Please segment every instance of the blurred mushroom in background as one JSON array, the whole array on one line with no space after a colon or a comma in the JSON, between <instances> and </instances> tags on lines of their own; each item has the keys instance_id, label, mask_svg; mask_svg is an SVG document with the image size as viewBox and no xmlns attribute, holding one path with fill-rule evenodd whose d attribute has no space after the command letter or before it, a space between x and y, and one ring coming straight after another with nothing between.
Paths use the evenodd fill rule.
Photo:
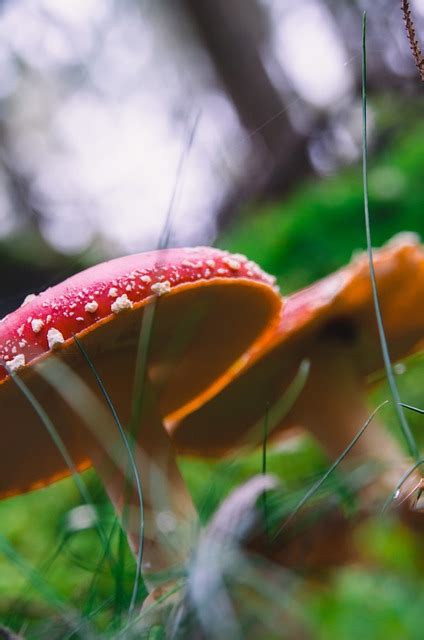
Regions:
<instances>
[{"instance_id":1,"label":"blurred mushroom in background","mask_svg":"<svg viewBox=\"0 0 424 640\"><path fill-rule=\"evenodd\" d=\"M383 367L383 362L374 311L368 260L364 254L353 259L347 267L288 297L282 313L279 327L267 345L256 351L236 377L216 396L203 404L200 397L191 413L178 412L170 418L169 428L178 451L193 455L220 456L251 441L258 442L258 427L268 414L270 438L279 438L283 430L301 427L313 434L331 458L336 459L351 442L370 416L367 400L367 380L370 375ZM384 325L391 358L396 361L421 348L424 324L422 300L424 293L424 251L418 240L407 235L398 236L373 255ZM408 457L375 417L350 452L346 462L352 465L371 460L381 472L370 488L374 497L385 498L410 464ZM305 357L310 361L309 375L299 396L282 417L278 401L294 379L300 364ZM417 482L414 475L409 482Z\"/></svg>"}]
</instances>

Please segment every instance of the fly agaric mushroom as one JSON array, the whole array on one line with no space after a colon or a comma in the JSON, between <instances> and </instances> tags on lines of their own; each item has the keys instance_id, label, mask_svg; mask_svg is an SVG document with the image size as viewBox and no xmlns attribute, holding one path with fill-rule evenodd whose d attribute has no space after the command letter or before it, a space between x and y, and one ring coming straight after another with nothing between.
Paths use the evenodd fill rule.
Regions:
<instances>
[{"instance_id":1,"label":"fly agaric mushroom","mask_svg":"<svg viewBox=\"0 0 424 640\"><path fill-rule=\"evenodd\" d=\"M177 448L181 453L211 456L222 455L242 443L253 426L263 419L268 407L272 407L294 378L303 358L311 360L309 374L300 396L285 416L278 418L274 434L293 427L306 428L317 438L332 458L338 456L353 439L370 414L366 401L367 377L383 367L373 302L368 261L366 255L360 255L344 268L287 298L278 329L266 345L256 350L244 367L219 394L204 404L200 398L190 414L178 412L171 417L168 425ZM412 234L400 234L373 256L385 330L392 359L397 360L408 355L416 349L424 334L424 250ZM392 473L381 478L384 484L400 477L399 467L407 464L391 437L374 420L353 448L349 457L373 459L378 462L392 465ZM273 421L271 409L269 420Z\"/></svg>"},{"instance_id":2,"label":"fly agaric mushroom","mask_svg":"<svg viewBox=\"0 0 424 640\"><path fill-rule=\"evenodd\" d=\"M170 521L193 517L193 506L177 467L169 437L162 425L162 418L189 402L219 378L278 318L281 300L271 278L245 257L202 247L193 249L176 249L150 252L109 261L86 270L36 296L29 296L21 307L0 322L0 406L3 424L3 458L0 467L0 495L5 497L43 486L70 473L39 417L14 383L11 374L16 372L51 418L78 470L94 465L118 511L122 510L126 477L123 470L129 463L122 456L119 435L110 415L99 402L99 392L93 375L77 345L82 345L100 376L123 424L129 424L140 324L150 303L156 300L143 393L143 409L137 433L136 455L143 487L146 529L145 567L149 566L151 571L162 569L158 527L164 519L169 530ZM132 529L136 501L133 490L128 536L134 549L139 545L138 530ZM95 433L86 428L89 422Z\"/></svg>"}]
</instances>

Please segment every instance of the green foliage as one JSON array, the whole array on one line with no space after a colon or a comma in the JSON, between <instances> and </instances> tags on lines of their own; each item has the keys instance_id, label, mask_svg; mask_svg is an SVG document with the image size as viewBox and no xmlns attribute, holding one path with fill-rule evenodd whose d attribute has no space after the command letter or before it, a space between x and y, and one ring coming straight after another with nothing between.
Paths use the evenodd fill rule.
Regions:
<instances>
[{"instance_id":1,"label":"green foliage","mask_svg":"<svg viewBox=\"0 0 424 640\"><path fill-rule=\"evenodd\" d=\"M56 601L81 607L82 611L88 607L93 611L109 598L114 586L114 580L110 565L107 561L103 561L104 550L95 529L95 522L85 525L80 513L81 498L72 479L57 482L49 487L0 502L1 532L10 545L16 557L6 555L0 545L0 621L15 626L22 618L35 622L59 613ZM95 501L93 506L107 533L111 532L115 516L92 471L86 472L85 477ZM128 564L124 572L125 590L122 606L126 609L129 603L135 568L127 553ZM111 540L111 555L116 557L117 539L117 527ZM111 608L103 618L103 624L110 621L112 613ZM37 580L32 580L26 567L34 572ZM38 580L46 589L37 588ZM51 597L45 594L51 590Z\"/></svg>"},{"instance_id":2,"label":"green foliage","mask_svg":"<svg viewBox=\"0 0 424 640\"><path fill-rule=\"evenodd\" d=\"M315 281L347 263L355 250L366 250L366 241L363 220L363 195L359 168L346 171L342 176L331 176L304 184L288 201L265 205L241 220L218 244L223 248L244 253L261 264L263 268L276 275L283 292L287 293ZM393 141L389 147L372 159L369 169L369 197L373 240L376 246L380 246L395 234L407 230L424 235L424 198L422 189L424 157L424 125L417 126L402 138Z\"/></svg>"},{"instance_id":3,"label":"green foliage","mask_svg":"<svg viewBox=\"0 0 424 640\"><path fill-rule=\"evenodd\" d=\"M424 605L424 588L422 580L405 580L393 573L377 571L373 573L360 569L347 569L336 574L331 584L324 593L316 594L311 598L309 612L312 619L313 637L319 640L331 640L335 638L341 640L397 640L401 638L406 640L420 640L422 636L422 609Z\"/></svg>"},{"instance_id":4,"label":"green foliage","mask_svg":"<svg viewBox=\"0 0 424 640\"><path fill-rule=\"evenodd\" d=\"M243 457L237 454L233 458L222 461L212 461L190 458L181 460L181 470L191 492L203 523L206 523L219 504L234 487L246 481L253 476L261 472L262 462L262 455L259 450ZM274 475L279 479L289 492L297 488L323 471L325 467L325 459L318 447L311 438L301 438L284 441L274 447L269 449L267 457L267 473Z\"/></svg>"}]
</instances>

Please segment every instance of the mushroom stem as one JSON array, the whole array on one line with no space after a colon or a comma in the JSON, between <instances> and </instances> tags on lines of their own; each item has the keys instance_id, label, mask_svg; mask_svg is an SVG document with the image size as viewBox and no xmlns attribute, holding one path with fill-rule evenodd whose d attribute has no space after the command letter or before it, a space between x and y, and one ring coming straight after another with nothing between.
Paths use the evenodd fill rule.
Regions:
<instances>
[{"instance_id":1,"label":"mushroom stem","mask_svg":"<svg viewBox=\"0 0 424 640\"><path fill-rule=\"evenodd\" d=\"M161 443L168 448L168 457L162 450L160 460L144 447L135 454L137 469L141 482L143 499L144 535L143 560L142 569L147 574L152 574L179 566L187 560L189 551L188 542L190 528L196 525L196 516L192 501L178 469L168 438L165 433L156 431L154 445ZM133 472L129 464L119 464L101 451L92 453L93 464L104 485L108 495L117 513L121 516L131 549L137 555L140 543L141 506Z\"/></svg>"},{"instance_id":2,"label":"mushroom stem","mask_svg":"<svg viewBox=\"0 0 424 640\"><path fill-rule=\"evenodd\" d=\"M368 407L366 389L356 368L352 353L347 356L339 344L335 348L326 343L316 347L311 354L310 373L303 392L292 411L291 422L304 428L314 435L333 460L345 450L372 413ZM371 493L384 499L394 488L403 472L409 468L411 463L378 418L374 418L349 453L347 462L373 461L380 466L384 466L383 471L373 485ZM301 401L306 396L307 402Z\"/></svg>"},{"instance_id":3,"label":"mushroom stem","mask_svg":"<svg viewBox=\"0 0 424 640\"><path fill-rule=\"evenodd\" d=\"M129 454L111 412L99 396L95 380L88 368L77 373L69 366L57 359L51 359L36 371L53 386L54 392L49 394L53 421L60 423L66 440L72 428L78 435L70 442L76 455L81 448L97 471L116 510L123 518L123 523L131 548L137 553L139 548L141 528L141 516L144 515L144 538L143 569L150 574L169 569L188 559L188 536L184 539L183 534L189 525L196 526L197 516L191 498L179 471L173 446L160 418L153 389L147 383L143 395L143 407L138 423L139 427L133 435L133 444L127 435L141 484L143 499L143 515ZM126 380L120 376L116 376L116 371L110 363L99 360L97 364L101 379L106 380L105 388L112 387L111 400L120 422L124 425L130 423L131 390ZM127 520L125 510L125 505L129 506ZM63 411L67 404L71 411Z\"/></svg>"},{"instance_id":4,"label":"mushroom stem","mask_svg":"<svg viewBox=\"0 0 424 640\"><path fill-rule=\"evenodd\" d=\"M101 478L110 499L121 518L132 550L137 555L140 543L142 514L144 518L144 539L142 567L145 577L163 571L169 570L186 562L189 555L190 532L197 522L197 515L190 495L178 468L173 445L158 416L152 414L149 420L143 418L137 436L137 445L134 449L134 459L141 484L143 500L143 515L141 508L134 471L121 442L117 442L116 454L113 458L100 449L93 451L92 456L93 465Z\"/></svg>"}]
</instances>

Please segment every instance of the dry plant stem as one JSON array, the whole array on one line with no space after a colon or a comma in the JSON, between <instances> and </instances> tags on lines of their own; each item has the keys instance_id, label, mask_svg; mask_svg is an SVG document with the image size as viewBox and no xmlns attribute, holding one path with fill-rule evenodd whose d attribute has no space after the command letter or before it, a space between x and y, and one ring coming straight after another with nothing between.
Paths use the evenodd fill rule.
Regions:
<instances>
[{"instance_id":1,"label":"dry plant stem","mask_svg":"<svg viewBox=\"0 0 424 640\"><path fill-rule=\"evenodd\" d=\"M307 402L302 402L301 396L293 410L293 418L296 423L311 432L323 446L332 459L336 459L354 438L369 417L371 412L367 404L367 396L365 387L355 366L352 354L345 353L338 344L336 347L327 344L316 348L312 351L310 373L304 392ZM410 462L378 419L374 419L349 453L345 461L350 465L367 461L374 461L377 465L382 466L383 470L366 494L384 499L392 491L404 471L410 467Z\"/></svg>"},{"instance_id":2,"label":"dry plant stem","mask_svg":"<svg viewBox=\"0 0 424 640\"><path fill-rule=\"evenodd\" d=\"M189 493L177 465L173 445L158 416L150 411L150 417L144 416L137 437L138 447L133 451L142 487L144 508L144 544L142 568L147 581L150 574L171 569L187 561L189 552L189 533L192 527L196 526L197 516ZM117 453L113 460L100 448L92 453L93 463L118 514L123 515L123 523L131 549L137 555L140 543L140 503L136 487L135 478L121 444L117 441Z\"/></svg>"},{"instance_id":3,"label":"dry plant stem","mask_svg":"<svg viewBox=\"0 0 424 640\"><path fill-rule=\"evenodd\" d=\"M424 81L424 59L417 39L413 20L409 0L402 0L401 7L402 10L407 34L410 45L421 80Z\"/></svg>"}]
</instances>

